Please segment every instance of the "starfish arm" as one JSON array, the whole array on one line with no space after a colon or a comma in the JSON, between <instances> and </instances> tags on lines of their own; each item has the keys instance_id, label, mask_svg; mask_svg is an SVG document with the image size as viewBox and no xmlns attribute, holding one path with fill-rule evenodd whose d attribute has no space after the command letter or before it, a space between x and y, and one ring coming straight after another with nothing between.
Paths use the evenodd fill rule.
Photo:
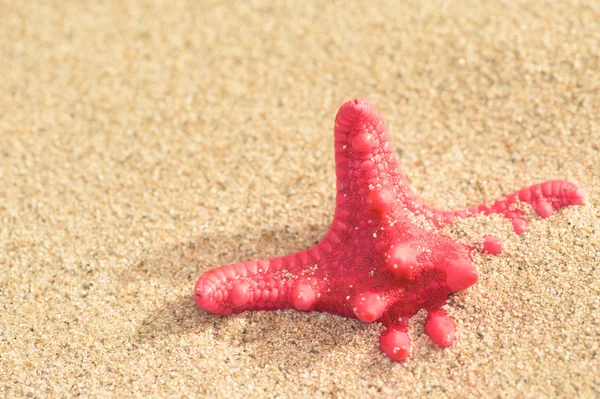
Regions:
<instances>
[{"instance_id":1,"label":"starfish arm","mask_svg":"<svg viewBox=\"0 0 600 399\"><path fill-rule=\"evenodd\" d=\"M451 347L455 340L456 328L454 321L450 318L444 310L440 309L429 311L424 324L424 328L425 332L435 344L442 348Z\"/></svg>"},{"instance_id":2,"label":"starfish arm","mask_svg":"<svg viewBox=\"0 0 600 399\"><path fill-rule=\"evenodd\" d=\"M316 245L309 249L281 257L225 265L212 269L204 274L198 279L194 289L196 305L207 312L222 315L227 315L248 310L267 310L293 308L299 310L312 310L314 305L319 301L325 282L308 271L313 268L323 252L322 246Z\"/></svg>"},{"instance_id":3,"label":"starfish arm","mask_svg":"<svg viewBox=\"0 0 600 399\"><path fill-rule=\"evenodd\" d=\"M447 211L436 209L417 201L415 205L414 211L425 215L437 226L452 223L455 219L468 217L478 214L499 214L509 219L512 223L514 229L519 235L525 231L527 224L523 211L514 206L519 203L525 203L531 205L540 217L547 218L563 207L584 204L584 196L582 191L576 184L563 180L550 180L527 187L496 200L461 210Z\"/></svg>"},{"instance_id":4,"label":"starfish arm","mask_svg":"<svg viewBox=\"0 0 600 399\"><path fill-rule=\"evenodd\" d=\"M389 214L397 207L410 192L398 165L392 144L389 139L384 123L375 107L366 100L357 99L346 102L337 113L334 130L334 139L337 185L335 220L357 226L376 215Z\"/></svg>"}]
</instances>

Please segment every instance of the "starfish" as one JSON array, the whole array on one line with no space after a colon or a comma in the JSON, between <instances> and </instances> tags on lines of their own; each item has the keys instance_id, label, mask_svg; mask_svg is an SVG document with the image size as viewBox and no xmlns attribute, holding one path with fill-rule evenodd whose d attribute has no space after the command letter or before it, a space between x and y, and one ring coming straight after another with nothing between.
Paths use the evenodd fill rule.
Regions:
<instances>
[{"instance_id":1,"label":"starfish","mask_svg":"<svg viewBox=\"0 0 600 399\"><path fill-rule=\"evenodd\" d=\"M334 139L337 188L335 214L329 231L321 241L310 248L285 256L226 265L209 270L199 278L195 286L195 301L198 307L208 312L224 316L251 310L294 309L300 311L319 311L355 318L368 323L379 321L386 327L380 337L380 349L393 361L404 361L410 354L408 320L423 308L427 313L423 329L436 345L445 349L455 342L456 326L443 308L451 294L464 290L477 282L478 274L472 262L472 247L454 241L441 233L441 227L462 218L478 214L499 214L509 219L517 234L522 234L527 228L526 216L521 203L530 204L541 218L547 218L564 206L583 204L583 193L575 184L562 180L551 180L522 189L495 201L461 210L450 211L435 209L423 203L408 186L399 166L384 123L376 109L367 100L357 99L345 103L338 111L335 122ZM483 251L492 254L499 254L504 246L496 236L485 236Z\"/></svg>"}]
</instances>

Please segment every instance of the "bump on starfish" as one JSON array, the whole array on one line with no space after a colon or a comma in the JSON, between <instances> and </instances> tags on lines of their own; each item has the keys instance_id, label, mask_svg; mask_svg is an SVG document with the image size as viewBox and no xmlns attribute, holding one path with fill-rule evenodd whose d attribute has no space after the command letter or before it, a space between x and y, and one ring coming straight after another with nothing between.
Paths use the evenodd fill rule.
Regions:
<instances>
[{"instance_id":1,"label":"bump on starfish","mask_svg":"<svg viewBox=\"0 0 600 399\"><path fill-rule=\"evenodd\" d=\"M454 343L456 331L455 324L442 308L451 294L467 289L478 281L478 274L472 263L472 248L452 240L440 232L441 226L475 214L499 214L510 220L516 233L521 234L527 230L526 214L516 205L523 203L530 204L541 218L548 218L562 207L583 204L583 193L575 184L562 180L547 181L510 194L498 200L461 210L438 210L424 204L409 187L400 169L384 123L376 109L367 100L357 99L343 104L336 116L334 131L335 167L337 180L336 207L330 230L319 243L308 249L285 256L222 266L208 271L199 278L195 286L195 301L198 307L208 312L221 315L257 310L290 309L327 312L368 322L380 321L386 328L380 338L380 349L393 361L403 361L410 355L410 340L407 332L409 319L421 309L428 311L424 331L436 345L445 349ZM484 251L492 254L501 252L503 243L490 235L483 244Z\"/></svg>"}]
</instances>

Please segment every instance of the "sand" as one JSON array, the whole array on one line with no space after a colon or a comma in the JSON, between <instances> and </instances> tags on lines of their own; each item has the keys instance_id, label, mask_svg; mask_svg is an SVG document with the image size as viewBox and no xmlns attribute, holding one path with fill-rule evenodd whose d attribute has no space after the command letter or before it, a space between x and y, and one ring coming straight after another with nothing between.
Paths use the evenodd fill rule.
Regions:
<instances>
[{"instance_id":1,"label":"sand","mask_svg":"<svg viewBox=\"0 0 600 399\"><path fill-rule=\"evenodd\" d=\"M357 2L335 1L284 2L0 0L0 397L359 397L458 398L535 397L592 398L600 395L600 3L592 1L555 1ZM517 237L504 219L480 217L460 223L446 231L463 242L478 243L485 234L498 232L507 245L500 257L475 254L480 283L452 298L446 308L457 322L458 338L452 349L440 350L423 334L421 313L411 322L412 356L406 363L392 363L377 349L380 326L324 314L287 311L249 313L223 318L207 314L194 307L192 292L196 278L209 268L230 262L280 255L306 247L320 239L329 226L334 207L333 122L338 106L354 97L366 97L380 109L411 185L426 202L447 209L477 204L545 179L562 178L577 182L586 193L587 206L569 208L545 220L532 216L529 232Z\"/></svg>"}]
</instances>

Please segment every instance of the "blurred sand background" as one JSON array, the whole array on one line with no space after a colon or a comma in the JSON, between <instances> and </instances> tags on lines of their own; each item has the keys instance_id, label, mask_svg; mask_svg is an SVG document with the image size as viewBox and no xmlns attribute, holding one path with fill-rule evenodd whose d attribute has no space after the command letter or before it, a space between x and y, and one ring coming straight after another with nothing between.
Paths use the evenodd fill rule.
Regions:
<instances>
[{"instance_id":1,"label":"blurred sand background","mask_svg":"<svg viewBox=\"0 0 600 399\"><path fill-rule=\"evenodd\" d=\"M600 1L364 1L40 1L0 0L0 397L415 397L448 398L544 397L600 397ZM477 244L483 235L496 232L506 242L506 251L498 257L474 255L481 282L451 300L447 309L457 322L458 340L450 350L438 350L421 331L422 314L412 319L412 357L403 364L392 363L377 349L380 327L329 315L284 311L243 314L222 319L196 309L191 295L196 278L210 267L241 260L282 255L315 243L327 231L334 207L333 119L340 104L355 97L366 97L380 109L411 185L430 205L452 208L477 204L545 179L562 178L577 182L586 193L588 206L569 208L544 221L534 216L528 232L518 237L504 219L476 217L447 230L449 235Z\"/></svg>"}]
</instances>

